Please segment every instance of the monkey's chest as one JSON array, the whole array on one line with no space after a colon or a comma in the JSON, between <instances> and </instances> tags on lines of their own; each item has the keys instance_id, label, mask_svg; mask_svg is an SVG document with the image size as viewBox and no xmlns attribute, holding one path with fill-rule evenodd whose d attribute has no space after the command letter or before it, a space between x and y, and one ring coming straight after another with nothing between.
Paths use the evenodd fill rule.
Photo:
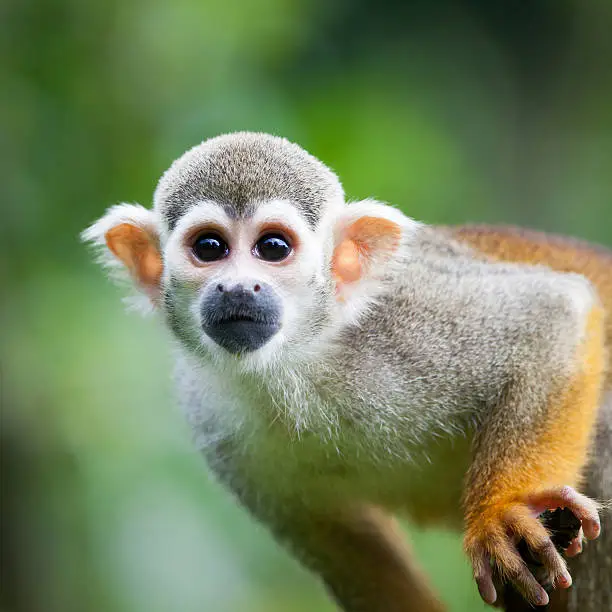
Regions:
<instances>
[{"instance_id":1,"label":"monkey's chest","mask_svg":"<svg viewBox=\"0 0 612 612\"><path fill-rule=\"evenodd\" d=\"M406 513L418 524L443 524L460 527L462 486L470 455L468 439L435 438L428 444L399 453L396 449L379 448L373 441L369 448L363 441L333 440L323 441L315 436L304 435L299 439L288 440L278 433L269 432L265 439L260 440L248 458L250 470L257 479L272 484L277 493L293 498L299 498L303 504L327 508L358 502L366 502L382 506L398 513Z\"/></svg>"}]
</instances>

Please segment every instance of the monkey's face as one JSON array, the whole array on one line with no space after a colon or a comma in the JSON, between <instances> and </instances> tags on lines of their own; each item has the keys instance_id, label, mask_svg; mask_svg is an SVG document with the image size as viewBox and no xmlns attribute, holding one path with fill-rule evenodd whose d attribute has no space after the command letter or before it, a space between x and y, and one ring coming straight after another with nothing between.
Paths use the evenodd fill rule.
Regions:
<instances>
[{"instance_id":1,"label":"monkey's face","mask_svg":"<svg viewBox=\"0 0 612 612\"><path fill-rule=\"evenodd\" d=\"M370 200L346 206L340 182L332 171L300 147L281 138L263 134L239 133L216 137L198 145L176 160L162 177L155 192L153 210L126 204L116 206L84 233L84 238L97 244L105 262L114 267L122 264L156 309L161 310L177 338L194 353L202 356L235 361L254 368L273 361L290 363L299 354L317 355L320 345L317 341L356 321L366 304L377 296L377 289L407 229L415 224L396 210Z\"/></svg>"},{"instance_id":2,"label":"monkey's face","mask_svg":"<svg viewBox=\"0 0 612 612\"><path fill-rule=\"evenodd\" d=\"M274 200L253 208L253 214L245 217L231 217L223 207L213 202L203 202L194 206L178 222L165 247L164 305L173 329L180 329L181 338L214 354L220 351L243 355L264 349L268 353L279 353L285 343L311 336L326 317L334 300L328 262L322 241L296 208L286 201Z\"/></svg>"}]
</instances>

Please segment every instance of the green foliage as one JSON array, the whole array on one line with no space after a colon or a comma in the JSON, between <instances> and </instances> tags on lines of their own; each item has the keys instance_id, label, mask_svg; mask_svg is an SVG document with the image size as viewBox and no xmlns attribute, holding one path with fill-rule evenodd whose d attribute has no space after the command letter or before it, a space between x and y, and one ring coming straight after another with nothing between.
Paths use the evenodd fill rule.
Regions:
<instances>
[{"instance_id":1,"label":"green foliage","mask_svg":"<svg viewBox=\"0 0 612 612\"><path fill-rule=\"evenodd\" d=\"M393 203L417 219L445 223L472 221L521 223L612 244L612 76L610 72L612 11L608 2L527 2L519 11L488 2L337 2L298 0L177 1L170 3L140 0L11 0L2 6L0 23L4 160L1 234L3 299L0 312L2 369L3 523L9 525L2 543L13 561L3 568L4 609L110 612L255 612L333 610L321 589L208 476L172 399L168 342L159 322L123 312L119 291L106 282L77 238L80 231L110 204L121 200L148 203L158 175L186 148L220 132L245 129L270 131L296 140L337 170L351 198L374 196ZM411 531L417 552L453 612L482 610L456 535Z\"/></svg>"}]
</instances>

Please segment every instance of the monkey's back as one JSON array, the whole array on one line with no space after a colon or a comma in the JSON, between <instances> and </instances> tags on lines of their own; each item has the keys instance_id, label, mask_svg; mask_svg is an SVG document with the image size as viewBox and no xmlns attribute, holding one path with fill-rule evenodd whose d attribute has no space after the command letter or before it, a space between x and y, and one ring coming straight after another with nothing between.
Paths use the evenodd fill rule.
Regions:
<instances>
[{"instance_id":1,"label":"monkey's back","mask_svg":"<svg viewBox=\"0 0 612 612\"><path fill-rule=\"evenodd\" d=\"M607 313L612 312L612 251L602 246L592 244L577 239L509 226L466 225L451 229L455 238L496 259L503 261L544 265L556 271L579 273L588 278L596 288ZM607 346L612 347L612 317L609 316L606 325ZM608 379L612 379L612 371Z\"/></svg>"}]
</instances>

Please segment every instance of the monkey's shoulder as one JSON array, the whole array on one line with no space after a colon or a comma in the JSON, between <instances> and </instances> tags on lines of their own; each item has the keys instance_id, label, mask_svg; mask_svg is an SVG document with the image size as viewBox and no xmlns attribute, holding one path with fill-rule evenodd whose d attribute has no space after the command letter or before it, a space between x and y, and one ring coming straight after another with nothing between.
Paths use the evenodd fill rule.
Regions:
<instances>
[{"instance_id":1,"label":"monkey's shoulder","mask_svg":"<svg viewBox=\"0 0 612 612\"><path fill-rule=\"evenodd\" d=\"M597 293L587 278L577 274L555 272L544 267L480 260L452 254L408 258L389 286L362 316L359 324L348 326L343 330L339 359L345 362L347 370L355 369L362 374L369 369L375 377L390 373L393 381L398 381L398 372L404 372L404 380L413 389L421 382L445 389L444 376L456 387L466 390L487 380L495 387L516 368L526 365L531 368L571 362L584 333L589 313L600 302Z\"/></svg>"},{"instance_id":2,"label":"monkey's shoulder","mask_svg":"<svg viewBox=\"0 0 612 612\"><path fill-rule=\"evenodd\" d=\"M589 279L595 288L607 312L612 312L612 249L570 237L551 234L533 230L508 226L466 225L450 228L445 228L445 232L462 245L488 257L501 261L537 265L561 272L578 273ZM608 345L612 345L612 317L608 316L606 327L606 336Z\"/></svg>"}]
</instances>

